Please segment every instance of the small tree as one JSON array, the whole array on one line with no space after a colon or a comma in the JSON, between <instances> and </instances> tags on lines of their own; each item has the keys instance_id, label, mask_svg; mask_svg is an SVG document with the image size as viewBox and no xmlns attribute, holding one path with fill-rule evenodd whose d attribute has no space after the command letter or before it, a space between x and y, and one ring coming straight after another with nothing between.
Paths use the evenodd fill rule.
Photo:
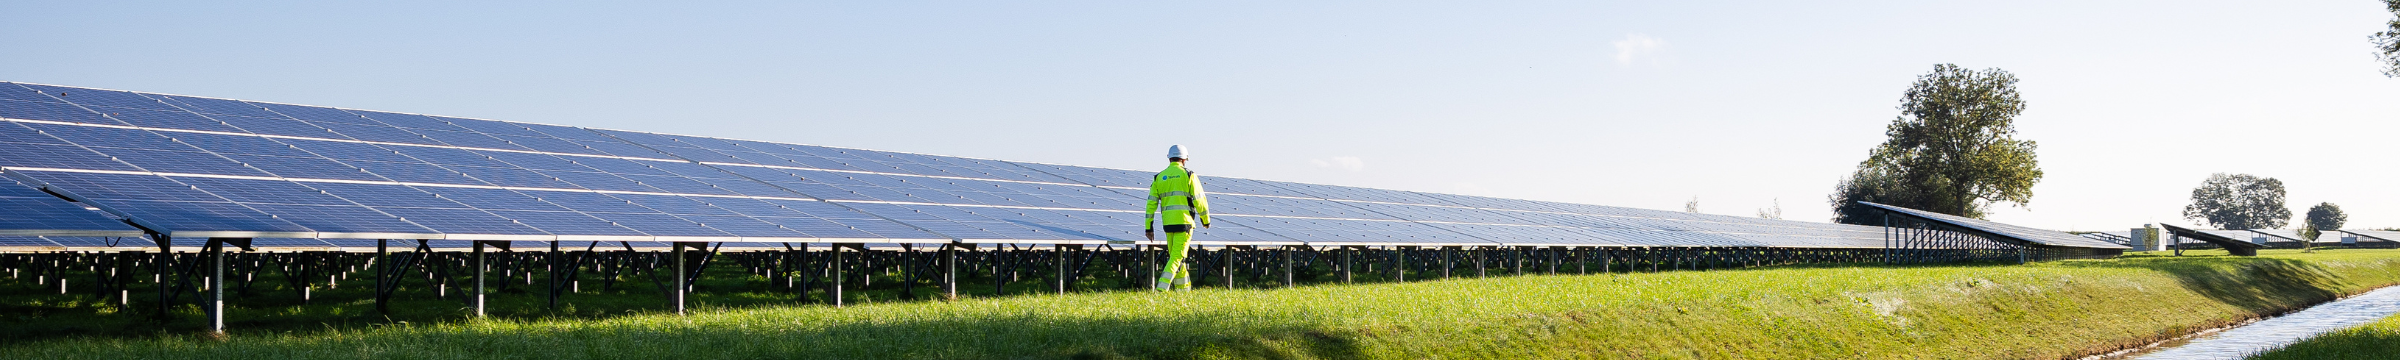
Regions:
<instances>
[{"instance_id":1,"label":"small tree","mask_svg":"<svg viewBox=\"0 0 2400 360\"><path fill-rule=\"evenodd\" d=\"M1696 196L1695 196L1685 204L1685 211L1689 213L1700 213L1699 204Z\"/></svg>"},{"instance_id":2,"label":"small tree","mask_svg":"<svg viewBox=\"0 0 2400 360\"><path fill-rule=\"evenodd\" d=\"M2192 192L2192 203L2184 209L2184 216L2189 219L2209 224L2217 228L2234 230L2279 228L2287 224L2292 214L2285 205L2286 192L2281 181L2273 178L2264 178L2246 174L2232 174L2216 173Z\"/></svg>"},{"instance_id":3,"label":"small tree","mask_svg":"<svg viewBox=\"0 0 2400 360\"><path fill-rule=\"evenodd\" d=\"M1777 199L1767 208L1758 209L1758 217L1765 219L1782 219L1782 211L1780 208L1779 199Z\"/></svg>"},{"instance_id":4,"label":"small tree","mask_svg":"<svg viewBox=\"0 0 2400 360\"><path fill-rule=\"evenodd\" d=\"M2327 202L2312 206L2306 214L2306 219L2309 224L2320 230L2339 230L2346 224L2346 215L2338 205Z\"/></svg>"},{"instance_id":5,"label":"small tree","mask_svg":"<svg viewBox=\"0 0 2400 360\"><path fill-rule=\"evenodd\" d=\"M2400 0L2385 0L2388 10L2394 14L2394 18L2387 23L2387 30L2370 36L2370 40L2377 46L2376 54L2383 66L2382 73L2388 77L2400 78Z\"/></svg>"}]
</instances>

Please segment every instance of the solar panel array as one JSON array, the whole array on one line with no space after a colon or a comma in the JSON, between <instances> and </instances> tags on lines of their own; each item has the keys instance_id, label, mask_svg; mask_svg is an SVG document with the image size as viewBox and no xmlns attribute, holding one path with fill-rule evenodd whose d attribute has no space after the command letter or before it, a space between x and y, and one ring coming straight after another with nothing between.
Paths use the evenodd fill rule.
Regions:
<instances>
[{"instance_id":1,"label":"solar panel array","mask_svg":"<svg viewBox=\"0 0 2400 360\"><path fill-rule=\"evenodd\" d=\"M1148 172L585 128L16 83L0 83L0 166L10 178L40 186L171 236L275 238L299 246L355 247L338 239L406 239L548 241L646 241L1085 244L1141 242L1141 205ZM1217 223L1196 240L1202 244L1321 245L1691 246L1873 248L1883 245L1880 228L1550 202L1205 176Z\"/></svg>"},{"instance_id":2,"label":"solar panel array","mask_svg":"<svg viewBox=\"0 0 2400 360\"><path fill-rule=\"evenodd\" d=\"M1937 213L1868 202L1860 202L1867 205L1873 206L1889 211L1897 212L1989 233L2047 246L2107 249L2130 249L2127 246L2084 237L2064 232L2026 227L1958 216Z\"/></svg>"}]
</instances>

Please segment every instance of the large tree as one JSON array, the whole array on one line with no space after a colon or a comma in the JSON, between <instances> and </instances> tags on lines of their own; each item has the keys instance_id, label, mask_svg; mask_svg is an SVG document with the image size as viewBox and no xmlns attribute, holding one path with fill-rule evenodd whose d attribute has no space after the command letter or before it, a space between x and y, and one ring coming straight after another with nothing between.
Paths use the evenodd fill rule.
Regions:
<instances>
[{"instance_id":1,"label":"large tree","mask_svg":"<svg viewBox=\"0 0 2400 360\"><path fill-rule=\"evenodd\" d=\"M2043 176L2035 158L2036 142L2016 139L2013 120L2026 106L2015 87L2018 79L2002 69L1969 70L1950 64L1939 64L1930 73L1920 76L1902 97L1901 114L1886 127L1887 140L1875 148L1854 173L1837 184L1836 192L1830 196L1837 223L1874 224L1873 211L1855 204L1862 200L1940 213L1979 218L1992 203L2027 203L2032 196L2031 189Z\"/></svg>"},{"instance_id":2,"label":"large tree","mask_svg":"<svg viewBox=\"0 0 2400 360\"><path fill-rule=\"evenodd\" d=\"M2377 47L2377 54L2381 62L2383 74L2389 77L2400 78L2400 0L2385 0L2388 9L2395 17L2387 22L2387 30L2374 34L2369 38Z\"/></svg>"},{"instance_id":3,"label":"large tree","mask_svg":"<svg viewBox=\"0 0 2400 360\"><path fill-rule=\"evenodd\" d=\"M2191 193L2191 204L2184 209L2184 217L2219 228L2236 230L2281 228L2287 224L2292 215L2285 203L2286 192L2283 184L2280 180L2245 174L2230 174L2218 173L2213 175Z\"/></svg>"}]
</instances>

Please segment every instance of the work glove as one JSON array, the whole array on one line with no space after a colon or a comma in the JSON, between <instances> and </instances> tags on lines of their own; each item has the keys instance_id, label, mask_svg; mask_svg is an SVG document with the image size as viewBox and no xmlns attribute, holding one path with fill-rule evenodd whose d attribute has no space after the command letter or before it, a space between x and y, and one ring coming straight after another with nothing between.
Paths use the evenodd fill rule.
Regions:
<instances>
[{"instance_id":1,"label":"work glove","mask_svg":"<svg viewBox=\"0 0 2400 360\"><path fill-rule=\"evenodd\" d=\"M1149 240L1155 241L1155 230L1151 229L1145 229L1145 238Z\"/></svg>"}]
</instances>

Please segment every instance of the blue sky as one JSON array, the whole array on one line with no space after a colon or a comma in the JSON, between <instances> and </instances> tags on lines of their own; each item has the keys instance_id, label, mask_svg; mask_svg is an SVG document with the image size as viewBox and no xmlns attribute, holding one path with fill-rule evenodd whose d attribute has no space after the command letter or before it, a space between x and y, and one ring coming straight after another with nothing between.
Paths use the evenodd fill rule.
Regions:
<instances>
[{"instance_id":1,"label":"blue sky","mask_svg":"<svg viewBox=\"0 0 2400 360\"><path fill-rule=\"evenodd\" d=\"M2019 120L2021 137L2038 141L2045 177L2030 206L1997 208L1993 220L2066 230L2111 230L2179 219L2190 190L2213 172L2249 173L2286 180L2295 209L2326 200L2345 205L2355 226L2400 227L2400 172L2391 165L2400 121L2400 80L2379 76L2366 38L2390 17L2375 0L2318 1L1726 2L852 2L846 3L312 2L1 2L0 80L43 83L1013 160L1142 169L1157 167L1166 144L1188 145L1202 174L1668 209L1697 197L1703 212L1744 215L1779 202L1788 219L1826 220L1825 194L1878 142L1908 82L1938 63L2013 71L2030 108Z\"/></svg>"}]
</instances>

